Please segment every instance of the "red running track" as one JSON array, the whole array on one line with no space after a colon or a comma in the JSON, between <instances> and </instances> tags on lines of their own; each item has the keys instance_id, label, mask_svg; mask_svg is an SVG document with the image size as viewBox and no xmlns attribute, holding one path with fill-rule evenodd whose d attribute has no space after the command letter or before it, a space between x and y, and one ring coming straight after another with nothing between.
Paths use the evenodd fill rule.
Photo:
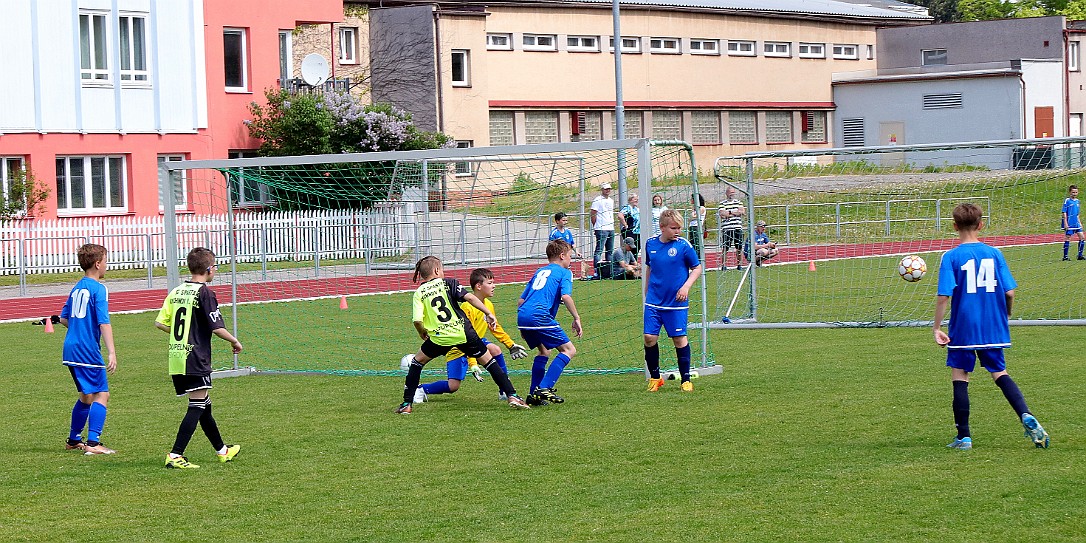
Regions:
<instances>
[{"instance_id":1,"label":"red running track","mask_svg":"<svg viewBox=\"0 0 1086 543\"><path fill-rule=\"evenodd\" d=\"M302 298L347 296L413 290L416 286L412 281L412 271L368 276L350 276L241 284L242 302L283 301ZM785 247L774 262L787 263L902 254L917 252L946 251L958 244L956 239ZM43 296L0 300L0 320L26 320L60 313L67 296ZM110 292L110 312L146 311L158 309L167 293L165 289ZM984 242L998 247L1063 242L1062 234L982 238ZM527 282L539 263L490 267L499 283ZM230 285L212 286L221 304L231 302ZM447 269L447 275L467 284L470 269ZM706 264L711 269L720 268L720 252L712 252L707 255Z\"/></svg>"}]
</instances>

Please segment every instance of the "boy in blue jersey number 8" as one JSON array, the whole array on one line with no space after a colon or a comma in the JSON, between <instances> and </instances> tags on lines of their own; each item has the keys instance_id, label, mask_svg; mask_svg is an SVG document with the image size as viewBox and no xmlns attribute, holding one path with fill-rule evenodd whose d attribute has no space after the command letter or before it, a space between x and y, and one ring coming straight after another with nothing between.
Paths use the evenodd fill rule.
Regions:
<instances>
[{"instance_id":1,"label":"boy in blue jersey number 8","mask_svg":"<svg viewBox=\"0 0 1086 543\"><path fill-rule=\"evenodd\" d=\"M952 409L958 436L947 447L968 451L972 446L969 424L968 381L978 358L1015 411L1025 430L1026 436L1039 448L1048 448L1049 436L1031 413L1019 388L1006 371L1004 349L1010 347L1009 321L1016 285L1001 251L979 241L978 233L984 227L981 208L969 202L957 206L953 212L954 226L959 235L960 244L943 255L939 269L937 296L933 330L934 339L937 344L948 348L946 365L951 368L953 395ZM947 306L953 298L948 334L940 330Z\"/></svg>"},{"instance_id":2,"label":"boy in blue jersey number 8","mask_svg":"<svg viewBox=\"0 0 1086 543\"><path fill-rule=\"evenodd\" d=\"M645 279L644 332L645 361L650 375L648 391L655 392L665 383L660 374L658 341L661 328L665 330L675 346L681 381L681 391L693 392L693 385L690 379L691 352L687 335L687 329L690 288L702 273L702 267L695 248L681 236L683 218L676 209L661 212L660 221L661 234L646 241L643 275Z\"/></svg>"},{"instance_id":3,"label":"boy in blue jersey number 8","mask_svg":"<svg viewBox=\"0 0 1086 543\"><path fill-rule=\"evenodd\" d=\"M101 282L107 267L105 246L87 243L78 250L78 260L86 275L74 286L61 311L59 323L67 328L63 349L63 364L68 366L79 396L72 409L70 434L65 446L66 450L81 450L86 455L111 454L115 451L101 444L100 436L105 424L109 394L107 374L115 373L117 363L108 307L108 292ZM103 360L99 339L104 339L108 352L108 362ZM87 443L81 440L84 425L88 430Z\"/></svg>"}]
</instances>

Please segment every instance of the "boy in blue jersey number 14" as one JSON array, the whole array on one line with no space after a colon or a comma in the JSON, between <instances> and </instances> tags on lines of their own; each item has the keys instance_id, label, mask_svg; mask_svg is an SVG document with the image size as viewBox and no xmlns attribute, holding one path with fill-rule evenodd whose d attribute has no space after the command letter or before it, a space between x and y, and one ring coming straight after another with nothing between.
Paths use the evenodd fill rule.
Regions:
<instances>
[{"instance_id":1,"label":"boy in blue jersey number 14","mask_svg":"<svg viewBox=\"0 0 1086 543\"><path fill-rule=\"evenodd\" d=\"M958 436L947 447L968 451L972 446L969 424L968 381L978 358L1015 411L1025 430L1025 435L1039 448L1048 448L1049 436L1030 411L1021 392L1006 370L1004 349L1010 347L1009 321L1016 284L1001 251L979 241L978 234L983 225L981 208L973 204L964 202L953 209L954 227L959 234L960 245L944 254L940 263L933 331L935 343L948 348L946 365L951 368L953 394L952 409ZM948 334L941 330L947 304L952 300Z\"/></svg>"},{"instance_id":2,"label":"boy in blue jersey number 14","mask_svg":"<svg viewBox=\"0 0 1086 543\"><path fill-rule=\"evenodd\" d=\"M86 275L73 288L62 309L59 322L67 328L63 346L63 364L68 366L79 396L72 409L70 434L65 446L66 450L81 450L86 455L113 454L115 451L101 444L101 434L105 424L109 394L107 373L115 373L117 362L108 308L108 291L100 281L104 276L107 266L105 246L87 243L78 250L78 260ZM108 352L108 362L102 358L100 339L104 339ZM88 431L86 444L81 439L84 425Z\"/></svg>"},{"instance_id":3,"label":"boy in blue jersey number 14","mask_svg":"<svg viewBox=\"0 0 1086 543\"><path fill-rule=\"evenodd\" d=\"M530 391L527 402L531 405L543 405L563 403L564 399L556 394L555 386L564 369L576 354L576 349L556 319L559 304L563 304L573 317L572 330L578 339L583 333L581 320L572 297L572 274L569 269L572 259L572 247L562 239L548 242L546 249L549 264L537 270L528 282L518 301L518 328L529 349L536 348L538 353L533 360ZM560 352L547 367L551 348L556 348Z\"/></svg>"},{"instance_id":4,"label":"boy in blue jersey number 14","mask_svg":"<svg viewBox=\"0 0 1086 543\"><path fill-rule=\"evenodd\" d=\"M693 385L690 380L691 352L687 335L689 292L691 287L701 274L702 267L695 249L690 242L680 236L684 221L677 210L668 210L661 213L660 224L661 234L646 241L643 275L645 279L644 332L645 361L649 372L649 392L657 392L664 382L660 374L658 340L662 327L675 345L682 392L693 392Z\"/></svg>"},{"instance_id":5,"label":"boy in blue jersey number 14","mask_svg":"<svg viewBox=\"0 0 1086 543\"><path fill-rule=\"evenodd\" d=\"M1066 198L1061 211L1061 226L1065 234L1065 240L1063 246L1063 261L1069 261L1068 257L1070 241L1073 236L1078 237L1078 249L1077 260L1086 260L1083 251L1086 244L1086 236L1084 234L1080 216L1080 205L1078 197L1079 190L1076 185L1069 185L1068 198Z\"/></svg>"}]
</instances>

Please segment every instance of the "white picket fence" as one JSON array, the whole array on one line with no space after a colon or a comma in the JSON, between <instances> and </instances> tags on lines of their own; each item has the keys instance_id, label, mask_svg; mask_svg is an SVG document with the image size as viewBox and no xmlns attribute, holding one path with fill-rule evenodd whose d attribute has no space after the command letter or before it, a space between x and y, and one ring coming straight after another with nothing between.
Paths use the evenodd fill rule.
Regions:
<instances>
[{"instance_id":1,"label":"white picket fence","mask_svg":"<svg viewBox=\"0 0 1086 543\"><path fill-rule=\"evenodd\" d=\"M401 255L416 245L415 204L396 201L379 203L364 211L342 210L239 212L234 215L237 256L240 262L299 261L330 259L369 259ZM0 275L52 273L80 270L76 250L85 243L97 243L108 247L111 268L148 268L165 264L163 216L128 217L110 217L63 218L55 220L0 221ZM206 246L219 255L230 255L227 215L176 215L180 258L192 247Z\"/></svg>"}]
</instances>

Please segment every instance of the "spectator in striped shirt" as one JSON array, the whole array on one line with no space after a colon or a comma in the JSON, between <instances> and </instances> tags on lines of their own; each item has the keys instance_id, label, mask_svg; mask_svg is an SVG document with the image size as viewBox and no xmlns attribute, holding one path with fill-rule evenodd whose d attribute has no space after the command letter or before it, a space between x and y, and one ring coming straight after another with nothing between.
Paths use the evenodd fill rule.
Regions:
<instances>
[{"instance_id":1,"label":"spectator in striped shirt","mask_svg":"<svg viewBox=\"0 0 1086 543\"><path fill-rule=\"evenodd\" d=\"M721 255L721 271L727 268L727 254L730 248L734 248L736 256L736 269L741 269L741 249L743 245L743 218L745 214L745 208L740 200L736 199L736 189L729 184L725 190L725 199L719 204L717 212L720 220L720 238L722 246Z\"/></svg>"}]
</instances>

